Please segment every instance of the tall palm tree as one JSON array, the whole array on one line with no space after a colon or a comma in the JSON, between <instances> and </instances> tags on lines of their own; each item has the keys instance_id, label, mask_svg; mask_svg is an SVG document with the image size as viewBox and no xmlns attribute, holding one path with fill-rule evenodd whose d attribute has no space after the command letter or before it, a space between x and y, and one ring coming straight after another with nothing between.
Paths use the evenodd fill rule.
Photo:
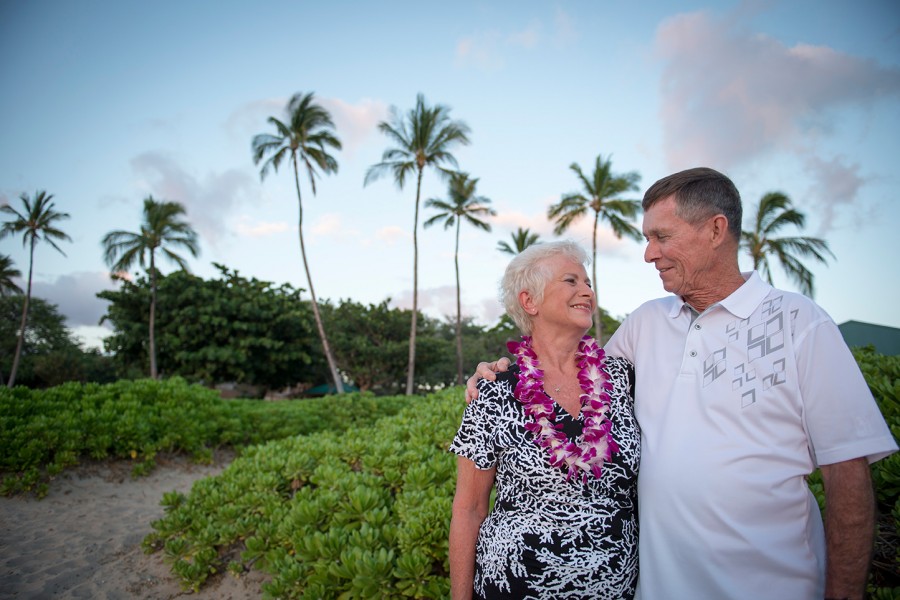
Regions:
<instances>
[{"instance_id":1,"label":"tall palm tree","mask_svg":"<svg viewBox=\"0 0 900 600\"><path fill-rule=\"evenodd\" d=\"M149 336L150 376L155 380L158 376L155 337L155 318L156 314L158 270L156 266L156 254L157 250L184 270L188 270L187 263L183 257L169 247L181 247L189 251L196 258L199 253L197 234L186 220L181 219L185 214L185 209L180 203L171 201L155 201L151 195L144 200L143 213L143 221L139 232L134 232L118 230L107 233L102 240L105 261L113 272L127 271L137 263L148 270L151 283L151 300L149 318Z\"/></svg>"},{"instance_id":2,"label":"tall palm tree","mask_svg":"<svg viewBox=\"0 0 900 600\"><path fill-rule=\"evenodd\" d=\"M557 222L554 231L559 236L575 221L590 212L593 216L592 251L592 282L596 291L598 285L596 269L597 239L598 226L601 221L608 223L615 236L620 239L625 235L640 242L642 234L630 221L635 219L640 209L640 201L616 198L620 194L638 190L639 174L635 172L620 174L612 174L611 156L605 160L601 153L596 159L593 171L588 178L577 163L572 163L569 168L575 173L582 185L582 191L562 196L561 201L548 209L548 218ZM602 326L599 302L595 302L594 317L596 338L601 344Z\"/></svg>"},{"instance_id":3,"label":"tall palm tree","mask_svg":"<svg viewBox=\"0 0 900 600\"><path fill-rule=\"evenodd\" d=\"M300 162L305 169L309 178L312 194L316 196L316 179L319 169L326 174L338 172L338 164L335 158L328 153L329 148L340 150L342 145L334 133L335 127L329 112L314 102L314 92L295 94L288 102L285 122L273 116L266 119L276 130L275 134L265 133L254 136L252 146L254 164L258 164L267 156L260 171L261 180L265 180L270 168L277 172L279 165L289 155L292 164L299 209L298 224L298 234L303 263L309 287L314 317L323 349L337 393L343 394L343 385L328 340L320 313L306 253L303 232L303 209L299 178Z\"/></svg>"},{"instance_id":4,"label":"tall palm tree","mask_svg":"<svg viewBox=\"0 0 900 600\"><path fill-rule=\"evenodd\" d=\"M21 277L21 272L15 268L11 257L4 255L0 255L0 296L5 296L9 294L21 294L22 290L12 279Z\"/></svg>"},{"instance_id":5,"label":"tall palm tree","mask_svg":"<svg viewBox=\"0 0 900 600\"><path fill-rule=\"evenodd\" d=\"M520 253L531 245L540 243L538 234L531 232L529 228L524 228L519 227L516 232L511 234L512 245L505 241L499 241L497 249L500 251L514 256Z\"/></svg>"},{"instance_id":6,"label":"tall palm tree","mask_svg":"<svg viewBox=\"0 0 900 600\"><path fill-rule=\"evenodd\" d=\"M403 116L392 106L390 121L381 121L378 126L379 130L389 138L393 146L384 151L380 162L370 167L365 175L364 186L388 173L392 173L396 184L402 190L410 174L416 174L416 192L413 231L413 300L410 335L406 395L413 394L416 344L417 313L418 257L417 234L422 177L426 167L435 167L442 176L448 176L453 172L444 165L459 168L450 148L459 144L467 145L469 129L465 122L452 120L449 115L450 109L443 105L428 106L423 95L418 93L415 107Z\"/></svg>"},{"instance_id":7,"label":"tall palm tree","mask_svg":"<svg viewBox=\"0 0 900 600\"><path fill-rule=\"evenodd\" d=\"M454 259L456 278L456 302L457 308L456 331L457 359L457 385L463 385L463 365L459 260L459 241L461 224L464 220L470 224L485 231L491 232L491 225L480 218L497 215L494 210L485 205L492 203L490 199L476 195L477 178L471 178L465 173L456 173L451 176L448 190L449 200L431 198L426 201L425 207L441 211L424 222L425 228L442 221L445 229L456 226Z\"/></svg>"},{"instance_id":8,"label":"tall palm tree","mask_svg":"<svg viewBox=\"0 0 900 600\"><path fill-rule=\"evenodd\" d=\"M23 306L16 349L7 386L14 387L16 376L23 346L32 287L34 251L37 241L45 241L65 256L55 241L71 241L70 237L57 227L57 222L69 218L69 214L55 211L51 195L40 189L31 199L25 192L19 195L25 209L21 213L9 205L0 206L0 211L13 216L12 220L5 222L0 230L0 239L10 235L22 234L24 246L29 245L29 268L26 293Z\"/></svg>"},{"instance_id":9,"label":"tall palm tree","mask_svg":"<svg viewBox=\"0 0 900 600\"><path fill-rule=\"evenodd\" d=\"M826 255L834 256L825 241L818 238L802 236L790 237L773 237L781 228L792 225L802 230L805 223L805 215L794 208L790 199L782 192L769 192L762 197L757 207L752 231L742 231L741 246L746 249L753 262L753 268L759 271L763 277L772 283L770 257L777 258L788 277L797 282L802 293L812 297L814 293L813 275L802 263L798 255L803 258L812 258L827 265Z\"/></svg>"}]
</instances>

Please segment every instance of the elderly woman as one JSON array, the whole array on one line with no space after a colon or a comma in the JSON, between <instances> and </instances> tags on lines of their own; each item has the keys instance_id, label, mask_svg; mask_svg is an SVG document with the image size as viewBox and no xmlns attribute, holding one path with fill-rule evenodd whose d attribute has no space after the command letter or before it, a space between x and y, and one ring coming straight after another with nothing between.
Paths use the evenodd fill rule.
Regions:
<instances>
[{"instance_id":1,"label":"elderly woman","mask_svg":"<svg viewBox=\"0 0 900 600\"><path fill-rule=\"evenodd\" d=\"M584 334L591 328L595 296L583 265L590 260L582 248L570 241L532 245L509 263L501 284L504 307L525 336L509 345L518 366L498 375L496 381L481 380L478 397L467 408L450 450L458 455L458 474L450 530L450 560L452 599L561 598L619 599L633 597L637 571L636 481L639 462L639 430L633 414L632 365L623 359L606 357L594 339ZM497 487L493 511L488 512L492 487Z\"/></svg>"}]
</instances>

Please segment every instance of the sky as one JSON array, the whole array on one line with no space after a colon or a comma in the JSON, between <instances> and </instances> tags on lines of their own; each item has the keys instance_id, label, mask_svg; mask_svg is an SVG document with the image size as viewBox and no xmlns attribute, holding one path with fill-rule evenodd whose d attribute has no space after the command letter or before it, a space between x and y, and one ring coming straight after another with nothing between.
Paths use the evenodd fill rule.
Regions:
<instances>
[{"instance_id":1,"label":"sky","mask_svg":"<svg viewBox=\"0 0 900 600\"><path fill-rule=\"evenodd\" d=\"M307 289L297 234L298 205L289 165L262 180L250 153L253 135L274 132L267 117L282 118L291 95L310 92L332 115L343 149L335 153L340 171L318 179L315 197L303 178L304 240L318 298L412 306L414 184L399 189L389 176L363 186L365 173L390 145L377 123L413 108L418 93L470 127L470 144L452 150L460 169L478 179L477 193L492 201L491 233L463 226L459 245L463 314L486 326L499 318L498 283L510 257L496 250L519 226L555 240L547 208L580 187L570 164L590 170L599 154L612 160L613 173L639 173L639 190L623 197L638 200L653 182L684 167L709 166L729 175L742 193L747 228L755 205L765 192L782 191L808 216L803 234L825 238L837 259L808 265L815 275L815 298L837 323L854 320L900 327L900 270L893 259L900 216L900 170L900 5L893 0L620 2L596 0L426 3L398 0L389 2L45 0L0 0L0 203L21 208L20 194L46 190L69 219L59 223L73 241L60 244L65 256L40 243L34 258L34 295L56 303L77 337L95 347L110 330L99 324L107 305L95 293L113 288L100 241L111 230L139 230L144 197L181 202L202 243L200 257L188 261L191 271L205 278L217 277L216 262L247 276ZM599 303L614 316L624 317L640 303L665 294L654 268L643 261L643 243L617 239L601 227L595 287ZM432 317L455 316L454 234L440 226L420 229L432 212L422 207L419 234L419 307ZM29 257L20 238L6 237L0 247L27 274ZM447 197L447 184L434 173L425 173L421 199ZM591 247L591 219L582 219L563 236ZM796 287L776 265L775 285L796 291Z\"/></svg>"}]
</instances>

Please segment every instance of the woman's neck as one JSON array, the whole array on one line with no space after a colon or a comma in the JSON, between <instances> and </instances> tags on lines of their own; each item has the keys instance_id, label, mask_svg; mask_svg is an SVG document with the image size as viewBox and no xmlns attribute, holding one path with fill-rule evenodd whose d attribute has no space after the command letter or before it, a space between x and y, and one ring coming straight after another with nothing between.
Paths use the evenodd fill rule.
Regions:
<instances>
[{"instance_id":1,"label":"woman's neck","mask_svg":"<svg viewBox=\"0 0 900 600\"><path fill-rule=\"evenodd\" d=\"M564 373L573 372L577 369L575 359L579 343L585 332L569 331L565 332L557 331L551 332L536 330L532 332L532 346L540 361L542 370L549 370Z\"/></svg>"}]
</instances>

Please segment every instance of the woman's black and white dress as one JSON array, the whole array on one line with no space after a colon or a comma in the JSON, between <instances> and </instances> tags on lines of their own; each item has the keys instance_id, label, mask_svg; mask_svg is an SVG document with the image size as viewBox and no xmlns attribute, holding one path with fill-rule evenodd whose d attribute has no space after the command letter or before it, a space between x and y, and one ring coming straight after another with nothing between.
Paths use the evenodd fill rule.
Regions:
<instances>
[{"instance_id":1,"label":"woman's black and white dress","mask_svg":"<svg viewBox=\"0 0 900 600\"><path fill-rule=\"evenodd\" d=\"M498 374L497 382L480 381L478 398L466 407L461 426L449 450L473 461L480 470L496 467L496 497L493 509L482 524L476 545L475 593L485 599L629 599L633 597L638 565L637 545L638 535L636 486L640 454L640 432L633 413L633 365L621 358L606 358L606 368L612 388L610 412L613 438L620 448L604 466L600 480L590 476L583 484L580 475L567 481L565 471L550 466L548 452L534 443L532 434L525 430L524 406L514 396L517 368ZM556 405L557 421L572 440L581 433L582 423Z\"/></svg>"}]
</instances>

